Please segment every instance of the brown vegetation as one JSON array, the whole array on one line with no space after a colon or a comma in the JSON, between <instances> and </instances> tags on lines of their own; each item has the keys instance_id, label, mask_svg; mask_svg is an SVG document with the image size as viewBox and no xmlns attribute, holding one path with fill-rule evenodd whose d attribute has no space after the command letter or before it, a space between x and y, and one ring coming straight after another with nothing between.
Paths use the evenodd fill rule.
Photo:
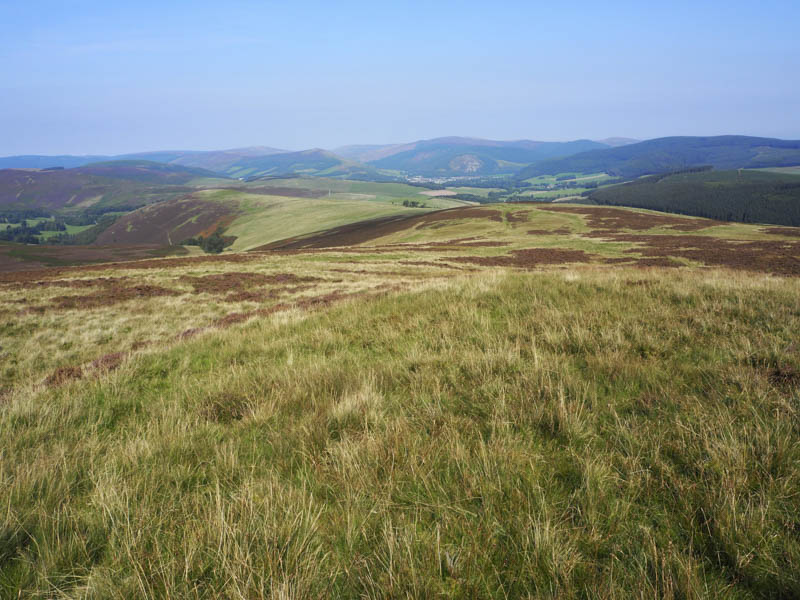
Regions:
<instances>
[{"instance_id":1,"label":"brown vegetation","mask_svg":"<svg viewBox=\"0 0 800 600\"><path fill-rule=\"evenodd\" d=\"M549 264L591 262L595 255L588 254L582 250L543 248L534 248L532 249L514 250L508 255L488 257L469 256L454 257L448 260L476 264L483 266L495 266L525 268L534 268L540 265Z\"/></svg>"},{"instance_id":2,"label":"brown vegetation","mask_svg":"<svg viewBox=\"0 0 800 600\"><path fill-rule=\"evenodd\" d=\"M574 214L585 216L587 224L590 228L601 230L596 233L624 230L645 230L655 228L664 228L679 231L695 231L718 225L722 225L725 223L707 219L680 217L663 214L640 212L622 208L612 208L588 206L584 207L542 206L538 209L554 212Z\"/></svg>"},{"instance_id":3,"label":"brown vegetation","mask_svg":"<svg viewBox=\"0 0 800 600\"><path fill-rule=\"evenodd\" d=\"M62 309L91 309L106 306L111 306L119 303L137 299L165 296L179 296L180 292L159 286L144 284L137 285L109 285L94 293L82 295L71 295L52 298L51 307Z\"/></svg>"},{"instance_id":4,"label":"brown vegetation","mask_svg":"<svg viewBox=\"0 0 800 600\"><path fill-rule=\"evenodd\" d=\"M238 214L238 204L232 201L226 203L203 200L190 196L180 198L147 206L121 217L98 237L96 245L118 244L123 245L154 244L159 245L176 245L184 240L204 233L210 235L217 227L231 222Z\"/></svg>"},{"instance_id":5,"label":"brown vegetation","mask_svg":"<svg viewBox=\"0 0 800 600\"><path fill-rule=\"evenodd\" d=\"M247 288L278 284L293 284L324 281L322 278L310 276L301 277L290 273L267 274L254 272L227 272L197 277L191 276L182 276L180 280L191 284L196 292L202 292L216 294L223 294L241 291Z\"/></svg>"}]
</instances>

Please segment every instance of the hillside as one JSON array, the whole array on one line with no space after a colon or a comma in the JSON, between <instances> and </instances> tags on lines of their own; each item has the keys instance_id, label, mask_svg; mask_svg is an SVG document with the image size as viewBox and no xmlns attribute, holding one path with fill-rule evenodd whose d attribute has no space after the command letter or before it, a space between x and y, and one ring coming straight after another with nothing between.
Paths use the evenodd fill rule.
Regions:
<instances>
[{"instance_id":1,"label":"hillside","mask_svg":"<svg viewBox=\"0 0 800 600\"><path fill-rule=\"evenodd\" d=\"M183 194L195 189L184 185L169 185L145 182L149 177L140 172L139 181L101 176L93 173L110 173L115 171L114 167L89 168L86 172L83 168L52 171L38 171L7 169L0 171L0 211L41 209L47 212L79 212L88 209L129 209ZM163 174L156 171L151 176L155 179L163 179ZM187 181L197 176L192 174L184 178L178 178Z\"/></svg>"},{"instance_id":2,"label":"hillside","mask_svg":"<svg viewBox=\"0 0 800 600\"><path fill-rule=\"evenodd\" d=\"M429 197L425 188L396 183L381 183L318 177L267 178L247 183L223 179L192 179L193 186L160 186L93 176L74 170L59 171L61 188L55 188L62 194L66 192L65 178L70 177L75 186L77 204L46 204L44 198L55 199L53 194L38 196L38 202L27 200L0 211L0 229L11 234L4 239L23 243L10 244L0 249L0 271L39 267L44 264L77 264L130 257L141 258L142 252L187 253L181 244L190 238L208 237L220 228L233 250L244 250L271 243L286 237L307 234L363 220L398 215L425 213L435 209L463 206L464 202L446 197ZM183 167L158 165L151 175L155 177L171 177ZM29 191L37 193L44 189L29 184ZM88 184L98 181L103 184L99 189ZM80 245L73 249L54 244ZM129 204L111 204L124 198ZM33 206L46 207L32 214ZM103 201L92 195L103 192ZM38 242L40 246L30 247L25 244ZM22 171L33 176L39 172ZM80 193L93 194L84 199ZM115 215L102 215L115 210ZM139 208L140 201L148 202Z\"/></svg>"},{"instance_id":3,"label":"hillside","mask_svg":"<svg viewBox=\"0 0 800 600\"><path fill-rule=\"evenodd\" d=\"M759 227L620 208L583 206L499 205L453 209L309 238L287 250L175 258L0 275L0 329L3 353L0 413L3 461L0 597L68 596L113 597L587 597L791 598L800 594L796 516L800 511L800 435L796 425L800 360L796 342L800 285L798 229Z\"/></svg>"},{"instance_id":4,"label":"hillside","mask_svg":"<svg viewBox=\"0 0 800 600\"><path fill-rule=\"evenodd\" d=\"M121 217L97 239L96 245L131 245L152 244L174 246L191 237L211 235L218 227L234 239L232 250L246 250L292 236L307 234L371 218L424 213L436 208L447 208L464 204L444 198L430 198L419 193L424 189L405 185L362 182L351 182L322 178L293 178L256 181L249 185L199 191L137 210ZM403 201L415 201L424 208L403 206Z\"/></svg>"},{"instance_id":5,"label":"hillside","mask_svg":"<svg viewBox=\"0 0 800 600\"><path fill-rule=\"evenodd\" d=\"M213 179L224 179L224 176L209 170L173 164L168 164L150 161L130 159L92 163L75 169L75 173L154 184L175 185L183 185L192 183L204 178Z\"/></svg>"},{"instance_id":6,"label":"hillside","mask_svg":"<svg viewBox=\"0 0 800 600\"><path fill-rule=\"evenodd\" d=\"M299 175L344 178L363 178L369 180L383 180L388 179L373 168L356 162L344 159L330 152L319 149L305 150L307 151L276 154L260 157L240 159L226 170L229 175L241 178L252 178L268 176Z\"/></svg>"},{"instance_id":7,"label":"hillside","mask_svg":"<svg viewBox=\"0 0 800 600\"><path fill-rule=\"evenodd\" d=\"M587 140L568 142L538 142L526 140L509 142L453 137L420 141L410 144L380 149L362 155L362 160L368 160L370 165L377 168L403 172L410 175L435 176L475 176L513 173L531 162L555 156L564 156L592 149L607 148L604 144ZM370 159L376 152L379 157Z\"/></svg>"},{"instance_id":8,"label":"hillside","mask_svg":"<svg viewBox=\"0 0 800 600\"><path fill-rule=\"evenodd\" d=\"M636 207L730 221L800 226L800 176L795 174L785 174L748 170L734 171L707 171L648 176L629 183L599 189L589 194L589 199L598 204Z\"/></svg>"},{"instance_id":9,"label":"hillside","mask_svg":"<svg viewBox=\"0 0 800 600\"><path fill-rule=\"evenodd\" d=\"M720 169L757 168L774 166L790 166L800 164L800 141L740 136L718 136L714 137L674 137L660 138L614 148L582 152L569 157L545 160L534 163L519 172L516 177L522 180L543 175L555 175L561 173L591 173L604 172L615 176L636 177L643 175L673 171L696 166L707 165Z\"/></svg>"},{"instance_id":10,"label":"hillside","mask_svg":"<svg viewBox=\"0 0 800 600\"><path fill-rule=\"evenodd\" d=\"M155 161L188 167L200 168L224 174L239 161L268 155L282 153L286 151L264 146L252 147L213 151L169 152L155 153L143 153L124 156L120 158Z\"/></svg>"}]
</instances>

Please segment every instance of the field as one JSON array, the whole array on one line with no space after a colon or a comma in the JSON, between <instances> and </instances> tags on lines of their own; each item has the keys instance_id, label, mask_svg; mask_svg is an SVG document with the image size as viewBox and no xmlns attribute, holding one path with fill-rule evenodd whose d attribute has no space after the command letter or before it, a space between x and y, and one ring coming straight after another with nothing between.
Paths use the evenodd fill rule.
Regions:
<instances>
[{"instance_id":1,"label":"field","mask_svg":"<svg viewBox=\"0 0 800 600\"><path fill-rule=\"evenodd\" d=\"M553 185L564 182L567 183L576 181L583 182L596 182L601 183L606 180L611 178L607 173L592 173L566 172L553 175L541 175L524 180L533 185ZM558 179L564 177L571 177L572 179Z\"/></svg>"},{"instance_id":2,"label":"field","mask_svg":"<svg viewBox=\"0 0 800 600\"><path fill-rule=\"evenodd\" d=\"M308 228L258 251L0 273L0 507L0 596L115 598L150 597L305 598L324 597L788 598L800 596L800 414L800 310L800 229L727 223L633 209L568 205L500 204L435 212L407 210L318 233Z\"/></svg>"}]
</instances>

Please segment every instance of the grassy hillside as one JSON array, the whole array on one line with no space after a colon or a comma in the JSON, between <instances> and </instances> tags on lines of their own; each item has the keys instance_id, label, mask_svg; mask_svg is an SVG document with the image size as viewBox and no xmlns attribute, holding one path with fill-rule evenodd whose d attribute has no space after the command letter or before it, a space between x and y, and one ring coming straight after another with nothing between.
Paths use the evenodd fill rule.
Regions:
<instances>
[{"instance_id":1,"label":"grassy hillside","mask_svg":"<svg viewBox=\"0 0 800 600\"><path fill-rule=\"evenodd\" d=\"M208 237L220 227L233 242L232 250L246 250L288 237L308 234L362 220L405 214L420 214L436 209L465 205L463 201L425 196L426 188L402 184L353 181L319 177L267 178L248 183L221 179L192 179L192 186L159 186L130 181L104 178L68 170L58 172L62 177L56 182L73 181L78 199L81 193L96 193L94 186L82 187L88 181L102 180L106 195L73 207L69 204L59 209L50 206L44 214L62 214L81 221L79 226L69 224L59 232L31 233L41 244L64 232L76 235L69 243L83 245L94 244L96 260L108 260L121 253L108 248L130 247L130 255L140 257L137 250L147 246L148 251L174 252L182 242L199 235ZM59 264L68 264L72 256L80 263L92 260L92 245L69 253L56 247L43 247L36 251L0 252L0 270L24 268L25 259L31 258L31 266L39 266L45 257L54 259ZM158 169L148 170L144 177L169 178L184 172L197 175L200 171L167 165L157 165ZM116 215L116 221L102 214L115 207L110 201L131 193L132 205L116 205L130 212ZM13 223L0 223L3 229L13 228L18 234L7 239L11 241L26 241L19 232L19 215L13 215ZM30 180L42 182L38 172L19 171L30 187ZM98 169L114 168L114 172L139 169L139 162L129 167L113 163L113 168L102 165ZM41 193L41 187L32 189L38 199L55 197ZM37 206L28 197L25 202L14 206ZM151 202L137 210L135 202ZM29 226L46 219L28 219Z\"/></svg>"},{"instance_id":2,"label":"grassy hillside","mask_svg":"<svg viewBox=\"0 0 800 600\"><path fill-rule=\"evenodd\" d=\"M603 144L586 140L580 140L572 142L536 142L525 140L514 142L502 142L465 138L439 138L396 147L396 152L389 153L387 149L377 149L379 157L369 162L374 167L404 172L413 175L436 176L472 176L514 173L525 165L535 161L556 156L564 156L593 149L608 148Z\"/></svg>"},{"instance_id":3,"label":"grassy hillside","mask_svg":"<svg viewBox=\"0 0 800 600\"><path fill-rule=\"evenodd\" d=\"M420 215L377 230L371 226L347 233L356 245L151 261L0 275L2 370L0 494L0 596L125 597L627 597L788 598L800 595L798 525L800 470L798 312L797 229L758 227L609 207L500 205ZM770 248L788 252L784 261L770 255Z\"/></svg>"},{"instance_id":4,"label":"grassy hillside","mask_svg":"<svg viewBox=\"0 0 800 600\"><path fill-rule=\"evenodd\" d=\"M630 206L731 221L766 223L794 226L800 226L800 176L789 173L772 173L764 171L741 170L737 171L709 171L682 173L663 176L649 176L630 183L598 189L590 194L589 198L597 204Z\"/></svg>"},{"instance_id":5,"label":"grassy hillside","mask_svg":"<svg viewBox=\"0 0 800 600\"><path fill-rule=\"evenodd\" d=\"M356 199L329 197L313 199L296 199L292 198L249 195L241 198L241 215L227 228L227 233L238 237L230 249L235 251L247 250L289 237L307 234L363 220L405 214L417 214L429 212L430 208L407 208L398 203L383 202L366 199ZM451 207L461 203L450 203Z\"/></svg>"},{"instance_id":6,"label":"grassy hillside","mask_svg":"<svg viewBox=\"0 0 800 600\"><path fill-rule=\"evenodd\" d=\"M122 244L138 245L142 244L179 245L183 240L200 235L207 236L222 227L227 235L235 237L231 250L247 250L289 237L311 233L363 220L402 214L419 214L438 208L461 206L462 202L423 196L424 189L407 185L344 181L322 178L292 178L261 181L239 187L204 190L139 209L120 218L98 238L97 245ZM402 202L410 200L423 207L405 207Z\"/></svg>"},{"instance_id":7,"label":"grassy hillside","mask_svg":"<svg viewBox=\"0 0 800 600\"><path fill-rule=\"evenodd\" d=\"M790 166L800 164L800 141L783 140L742 136L719 136L715 137L673 137L661 138L614 148L584 152L568 157L541 161L533 164L518 173L518 178L523 180L541 175L551 175L574 172L583 173L605 172L615 176L636 177L647 174L668 172L695 166L708 165L721 169L755 168L775 166Z\"/></svg>"}]
</instances>

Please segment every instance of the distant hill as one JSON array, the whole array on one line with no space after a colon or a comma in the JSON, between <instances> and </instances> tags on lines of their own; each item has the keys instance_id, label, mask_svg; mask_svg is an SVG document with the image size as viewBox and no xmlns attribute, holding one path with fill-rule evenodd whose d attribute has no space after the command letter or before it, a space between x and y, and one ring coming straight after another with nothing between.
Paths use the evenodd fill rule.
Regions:
<instances>
[{"instance_id":1,"label":"distant hill","mask_svg":"<svg viewBox=\"0 0 800 600\"><path fill-rule=\"evenodd\" d=\"M306 175L339 178L361 178L378 181L389 179L370 166L343 158L331 152L320 149L305 150L307 151L276 154L239 160L225 171L232 176L250 179L267 176L288 175Z\"/></svg>"},{"instance_id":2,"label":"distant hill","mask_svg":"<svg viewBox=\"0 0 800 600\"><path fill-rule=\"evenodd\" d=\"M263 146L214 151L201 151L148 153L128 155L120 158L141 159L167 163L189 167L193 167L205 169L219 173L225 173L239 161L276 154L284 153L284 150Z\"/></svg>"},{"instance_id":3,"label":"distant hill","mask_svg":"<svg viewBox=\"0 0 800 600\"><path fill-rule=\"evenodd\" d=\"M361 155L361 159L376 168L403 172L410 175L433 176L476 176L514 173L529 163L548 158L565 156L590 150L609 148L604 144L588 140L580 140L568 142L541 142L528 140L510 141L498 141L469 138L447 137L376 149ZM380 158L369 158L378 154Z\"/></svg>"},{"instance_id":4,"label":"distant hill","mask_svg":"<svg viewBox=\"0 0 800 600\"><path fill-rule=\"evenodd\" d=\"M0 157L0 169L44 169L56 167L62 167L66 169L80 167L92 163L102 161L109 160L113 157L100 155L84 156L75 156L67 155L55 156L33 155L21 155L17 156Z\"/></svg>"},{"instance_id":5,"label":"distant hill","mask_svg":"<svg viewBox=\"0 0 800 600\"><path fill-rule=\"evenodd\" d=\"M174 164L189 167L201 168L217 172L223 172L239 160L285 152L286 151L263 146L213 151L190 151L174 150L134 153L119 155L101 155L81 156L63 155L59 156L27 155L0 157L0 169L42 169L56 167L62 167L66 169L75 168L98 162L129 160L140 160L159 163Z\"/></svg>"},{"instance_id":6,"label":"distant hill","mask_svg":"<svg viewBox=\"0 0 800 600\"><path fill-rule=\"evenodd\" d=\"M176 164L163 163L141 160L120 160L94 163L73 170L74 172L84 174L141 182L174 185L182 185L199 178L220 178L225 176L209 170L184 166Z\"/></svg>"},{"instance_id":7,"label":"distant hill","mask_svg":"<svg viewBox=\"0 0 800 600\"><path fill-rule=\"evenodd\" d=\"M350 145L338 147L330 151L343 158L361 162L367 162L371 160L376 160L392 154L394 149L401 146L397 144L392 144L374 145L365 144L363 145ZM410 145L403 145L407 147Z\"/></svg>"},{"instance_id":8,"label":"distant hill","mask_svg":"<svg viewBox=\"0 0 800 600\"><path fill-rule=\"evenodd\" d=\"M750 170L720 171L696 171L647 176L625 184L601 188L591 193L589 198L597 204L634 207L710 218L719 220L752 223L766 223L790 226L800 226L800 175L784 174Z\"/></svg>"},{"instance_id":9,"label":"distant hill","mask_svg":"<svg viewBox=\"0 0 800 600\"><path fill-rule=\"evenodd\" d=\"M709 165L719 169L757 168L775 166L788 166L800 164L800 141L742 136L717 136L713 137L666 137L613 148L588 151L563 158L541 160L520 171L517 176L521 180L542 175L555 175L561 173L586 173L605 172L615 176L634 177L649 174L670 172L693 166Z\"/></svg>"},{"instance_id":10,"label":"distant hill","mask_svg":"<svg viewBox=\"0 0 800 600\"><path fill-rule=\"evenodd\" d=\"M642 140L632 138L620 137L610 137L600 140L595 140L600 143L612 147L618 147L641 142Z\"/></svg>"}]
</instances>

